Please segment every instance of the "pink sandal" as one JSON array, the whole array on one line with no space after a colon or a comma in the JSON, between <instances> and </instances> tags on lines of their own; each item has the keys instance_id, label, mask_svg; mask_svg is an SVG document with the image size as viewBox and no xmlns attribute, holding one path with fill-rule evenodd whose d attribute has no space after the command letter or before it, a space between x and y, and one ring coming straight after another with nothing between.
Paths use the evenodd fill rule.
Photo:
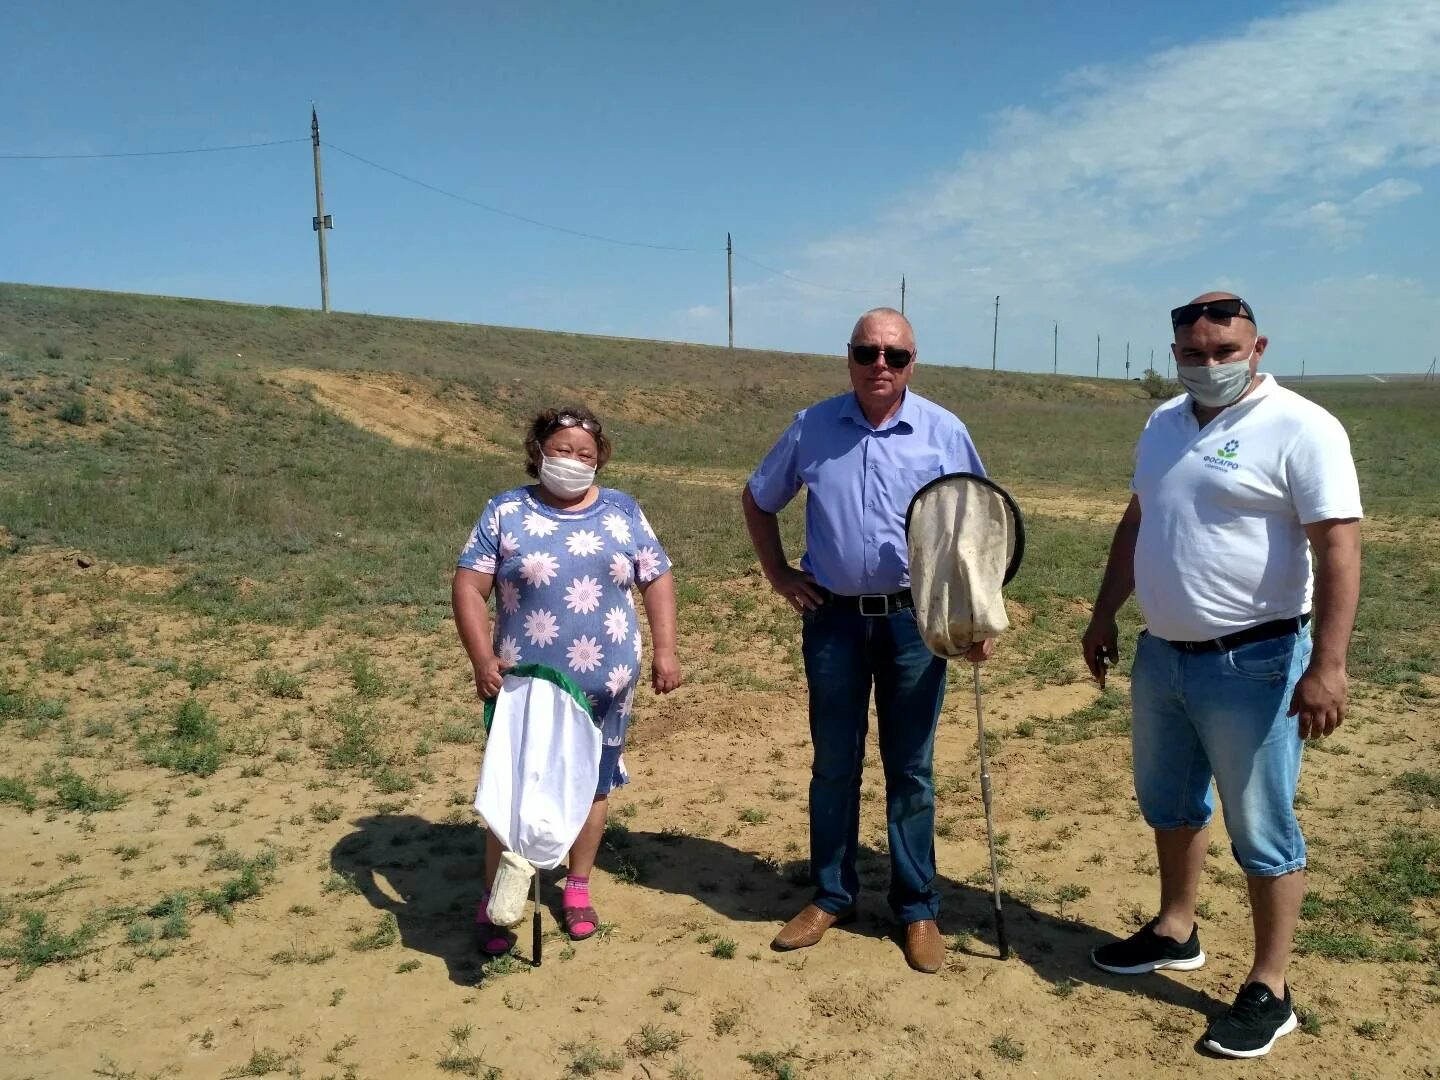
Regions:
<instances>
[{"instance_id":1,"label":"pink sandal","mask_svg":"<svg viewBox=\"0 0 1440 1080\"><path fill-rule=\"evenodd\" d=\"M598 931L599 925L598 916L593 906L565 907L562 911L567 932L572 941L582 941L592 936Z\"/></svg>"},{"instance_id":2,"label":"pink sandal","mask_svg":"<svg viewBox=\"0 0 1440 1080\"><path fill-rule=\"evenodd\" d=\"M490 922L486 916L487 904L483 900L477 910L475 919L479 940L479 946L482 953L493 958L502 956L508 953L516 946L516 936L509 931Z\"/></svg>"}]
</instances>

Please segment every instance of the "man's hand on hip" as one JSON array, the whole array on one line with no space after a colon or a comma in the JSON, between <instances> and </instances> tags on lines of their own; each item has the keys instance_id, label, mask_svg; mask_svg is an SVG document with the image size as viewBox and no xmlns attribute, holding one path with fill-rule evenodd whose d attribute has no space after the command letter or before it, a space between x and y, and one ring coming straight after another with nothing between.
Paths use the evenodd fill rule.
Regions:
<instances>
[{"instance_id":1,"label":"man's hand on hip","mask_svg":"<svg viewBox=\"0 0 1440 1080\"><path fill-rule=\"evenodd\" d=\"M1311 663L1296 685L1288 712L1289 716L1298 716L1299 734L1304 739L1318 739L1329 735L1342 723L1348 696L1348 678L1343 665L1318 665Z\"/></svg>"},{"instance_id":2,"label":"man's hand on hip","mask_svg":"<svg viewBox=\"0 0 1440 1080\"><path fill-rule=\"evenodd\" d=\"M770 578L771 587L798 612L817 609L824 601L824 597L815 581L809 574L790 566L786 565Z\"/></svg>"}]
</instances>

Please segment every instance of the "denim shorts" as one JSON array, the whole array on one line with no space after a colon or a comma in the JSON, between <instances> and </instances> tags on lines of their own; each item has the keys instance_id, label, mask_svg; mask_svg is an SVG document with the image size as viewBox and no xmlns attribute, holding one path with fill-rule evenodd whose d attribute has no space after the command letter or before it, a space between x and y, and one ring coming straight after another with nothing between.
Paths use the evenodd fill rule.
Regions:
<instances>
[{"instance_id":1,"label":"denim shorts","mask_svg":"<svg viewBox=\"0 0 1440 1080\"><path fill-rule=\"evenodd\" d=\"M1188 653L1142 631L1132 669L1132 739L1134 782L1140 809L1147 823L1156 830L1205 827L1214 813L1210 785L1214 779L1235 859L1248 876L1279 876L1304 868L1306 848L1293 805L1299 779L1302 744L1297 717L1287 715L1294 687L1309 662L1312 636L1304 631L1239 647L1228 652Z\"/></svg>"}]
</instances>

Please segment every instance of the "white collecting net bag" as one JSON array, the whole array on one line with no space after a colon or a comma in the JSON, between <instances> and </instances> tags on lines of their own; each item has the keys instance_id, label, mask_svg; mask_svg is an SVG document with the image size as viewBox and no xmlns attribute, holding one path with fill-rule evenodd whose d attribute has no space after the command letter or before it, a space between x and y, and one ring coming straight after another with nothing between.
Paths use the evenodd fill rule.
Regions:
<instances>
[{"instance_id":1,"label":"white collecting net bag","mask_svg":"<svg viewBox=\"0 0 1440 1080\"><path fill-rule=\"evenodd\" d=\"M944 658L960 657L975 643L997 636L1009 627L1001 590L1018 569L1024 548L1023 520L1012 496L987 478L971 473L951 473L930 482L913 497L907 513L906 530L912 593L920 635L932 652Z\"/></svg>"},{"instance_id":2,"label":"white collecting net bag","mask_svg":"<svg viewBox=\"0 0 1440 1080\"><path fill-rule=\"evenodd\" d=\"M542 869L553 869L563 861L585 821L595 797L603 742L586 694L563 673L542 665L521 665L506 671L500 693L486 704L487 739L474 807L514 859L501 861L507 899L519 888L521 906L529 880L518 860ZM495 900L502 890L502 882L496 879Z\"/></svg>"}]
</instances>

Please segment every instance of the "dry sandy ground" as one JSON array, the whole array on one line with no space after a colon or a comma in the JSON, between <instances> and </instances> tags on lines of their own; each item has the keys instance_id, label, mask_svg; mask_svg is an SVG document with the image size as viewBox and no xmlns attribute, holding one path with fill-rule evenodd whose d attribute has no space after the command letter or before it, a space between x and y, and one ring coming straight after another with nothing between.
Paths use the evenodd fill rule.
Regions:
<instances>
[{"instance_id":1,"label":"dry sandy ground","mask_svg":"<svg viewBox=\"0 0 1440 1080\"><path fill-rule=\"evenodd\" d=\"M774 931L804 903L808 739L802 690L781 645L763 637L722 658L698 629L680 642L691 682L667 699L642 698L627 760L635 782L614 797L612 819L625 827L603 854L593 887L605 933L571 947L558 927L558 889L546 886L544 965L483 969L469 925L479 892L479 832L468 807L481 752L461 737L478 712L454 630L335 622L308 630L217 626L158 601L179 578L172 570L77 564L71 551L0 557L0 672L34 695L67 700L65 717L40 731L0 725L1 776L31 776L60 759L128 795L114 812L77 813L0 804L0 944L15 941L23 908L44 909L62 931L101 909L147 908L169 892L211 889L227 877L226 858L276 852L274 875L226 921L192 907L189 936L135 944L114 921L75 959L24 972L0 961L0 1078L280 1076L389 1078L461 1075L633 1077L871 1077L1440 1076L1440 1017L1433 964L1295 960L1296 1000L1319 1015L1319 1033L1296 1032L1260 1063L1219 1062L1195 1049L1206 1018L1229 1003L1248 964L1246 896L1219 827L1202 894L1207 967L1195 973L1119 979L1090 968L1088 950L1140 925L1157 894L1149 838L1134 808L1123 736L1052 743L1059 717L1097 697L1088 681L1036 686L1004 652L987 675L987 726L999 737L992 761L1013 956L995 957L968 674L956 671L936 747L942 925L954 944L942 973L924 977L905 967L883 900L887 877L882 782L872 766L862 796L862 919L799 955L770 952ZM1353 716L1323 752L1310 753L1302 786L1317 888L1332 887L1393 824L1435 830L1440 816L1390 791L1397 772L1440 767L1436 704L1357 686ZM204 779L142 764L136 744L192 693L184 672L197 661L220 673L193 693L219 717L235 745L222 768ZM354 697L340 654L353 648L370 655L386 689L358 707L375 716L374 741L421 781L413 790L383 794L369 778L325 763L338 738L334 708ZM328 375L316 395L374 429L444 405L379 377ZM1117 510L1050 491L1046 513L1109 516ZM264 669L296 674L300 697L277 697L256 687ZM49 643L88 648L72 672L41 662ZM421 430L384 433L429 446L448 414ZM736 664L756 672L764 689L735 689ZM392 915L396 935L354 947ZM729 474L689 479L738 484ZM1434 907L1417 912L1433 931Z\"/></svg>"},{"instance_id":2,"label":"dry sandy ground","mask_svg":"<svg viewBox=\"0 0 1440 1080\"><path fill-rule=\"evenodd\" d=\"M1246 968L1248 936L1243 882L1218 850L1204 884L1207 968L1189 975L1112 979L1088 967L1087 950L1133 928L1155 899L1150 849L1130 796L1125 740L1106 736L1058 746L1044 739L1051 718L1095 698L1087 683L1036 688L996 667L986 720L1001 739L993 761L1013 957L998 961L989 924L971 699L962 680L947 704L937 748L943 929L958 936L944 971L927 977L906 969L886 915L883 801L872 769L863 802L865 904L861 921L802 954L772 954L767 941L803 900L807 726L797 693L728 690L714 680L695 641L684 643L695 681L668 699L643 702L629 758L634 783L613 800L629 835L603 856L594 891L608 932L570 949L547 909L544 966L483 975L468 923L478 893L478 834L466 805L480 757L474 746L437 741L423 761L432 778L410 793L383 795L357 774L325 768L329 705L350 689L332 660L343 647L366 647L393 689L376 707L389 720L382 739L407 750L440 722L474 715L463 662L448 626L363 639L337 626L296 633L248 627L229 638L148 602L172 583L166 571L76 565L68 553L40 553L0 562L0 587L21 600L4 619L12 678L52 640L68 640L104 615L135 651L128 661L96 659L33 684L35 693L68 697L73 766L129 794L121 809L93 815L2 807L5 901L48 909L66 929L96 907L151 905L161 894L213 885L226 874L204 868L217 851L278 851L278 869L259 897L236 906L233 923L196 912L191 934L155 960L114 925L81 957L0 984L0 1077L252 1075L264 1063L283 1076L432 1077L473 1054L508 1077L563 1077L592 1040L624 1077L765 1075L741 1054L785 1054L795 1075L868 1077L1252 1075L1433 1077L1440 1043L1423 965L1296 961L1296 998L1322 1015L1321 1033L1292 1035L1262 1064L1211 1061L1193 1048L1206 1016L1228 1002ZM1435 813L1406 811L1385 791L1394 772L1436 761L1435 712L1367 694L1334 744L1350 753L1312 754L1305 778L1305 819L1318 859L1332 874L1354 867L1340 852L1400 819L1435 827ZM159 659L223 668L223 678L199 691L241 743L221 771L205 780L139 764L125 718L146 727L190 693ZM58 729L27 739L12 725L0 731L7 773L31 775L57 753ZM252 688L262 666L304 674L303 698L277 700ZM391 911L399 939L373 951L351 947ZM776 651L757 646L754 665L775 674L783 664ZM654 1046L678 1035L678 1049L643 1054L646 1024ZM713 955L719 939L734 941L733 959ZM336 872L359 889L333 891ZM56 896L22 899L61 884Z\"/></svg>"}]
</instances>

